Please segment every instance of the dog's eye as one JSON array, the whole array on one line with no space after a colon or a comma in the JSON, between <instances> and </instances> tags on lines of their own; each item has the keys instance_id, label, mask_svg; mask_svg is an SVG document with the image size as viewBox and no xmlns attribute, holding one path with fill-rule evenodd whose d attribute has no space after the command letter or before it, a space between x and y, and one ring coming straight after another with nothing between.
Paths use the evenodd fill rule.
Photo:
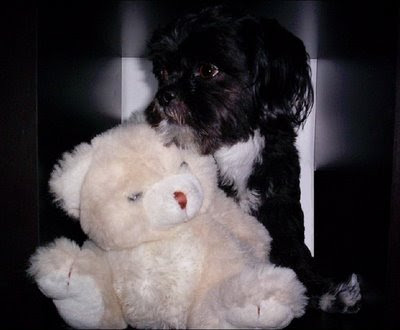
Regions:
<instances>
[{"instance_id":1,"label":"dog's eye","mask_svg":"<svg viewBox=\"0 0 400 330\"><path fill-rule=\"evenodd\" d=\"M143 194L142 192L138 192L140 193L135 193L128 196L128 199L130 202L134 202L141 198Z\"/></svg>"},{"instance_id":2,"label":"dog's eye","mask_svg":"<svg viewBox=\"0 0 400 330\"><path fill-rule=\"evenodd\" d=\"M199 69L199 74L201 78L205 79L209 79L215 77L219 72L219 71L218 67L212 64L208 63L204 64L202 64Z\"/></svg>"}]
</instances>

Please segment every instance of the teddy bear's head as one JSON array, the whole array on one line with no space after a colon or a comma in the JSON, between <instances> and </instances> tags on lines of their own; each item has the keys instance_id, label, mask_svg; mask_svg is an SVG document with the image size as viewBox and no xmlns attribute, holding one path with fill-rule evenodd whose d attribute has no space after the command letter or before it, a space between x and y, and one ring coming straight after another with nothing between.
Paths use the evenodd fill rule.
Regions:
<instances>
[{"instance_id":1,"label":"teddy bear's head","mask_svg":"<svg viewBox=\"0 0 400 330\"><path fill-rule=\"evenodd\" d=\"M144 124L138 125L122 125L96 137L88 144L84 143L76 147L72 153L64 153L63 157L55 167L50 179L50 189L61 207L71 216L79 219L84 232L103 249L118 249L132 247L144 242L160 239L171 233L176 227L190 221L198 214L206 211L217 188L216 166L212 157L200 156L189 151L183 151L174 146L164 146L161 139L151 128Z\"/></svg>"}]
</instances>

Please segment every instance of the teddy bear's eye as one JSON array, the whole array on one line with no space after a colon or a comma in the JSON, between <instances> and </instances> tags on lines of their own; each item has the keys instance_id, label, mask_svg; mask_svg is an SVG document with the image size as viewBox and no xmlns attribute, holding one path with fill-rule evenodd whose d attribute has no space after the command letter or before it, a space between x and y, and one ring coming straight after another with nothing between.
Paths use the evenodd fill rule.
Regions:
<instances>
[{"instance_id":1,"label":"teddy bear's eye","mask_svg":"<svg viewBox=\"0 0 400 330\"><path fill-rule=\"evenodd\" d=\"M141 192L137 193L135 193L128 196L128 200L132 202L136 201L142 197L143 193Z\"/></svg>"}]
</instances>

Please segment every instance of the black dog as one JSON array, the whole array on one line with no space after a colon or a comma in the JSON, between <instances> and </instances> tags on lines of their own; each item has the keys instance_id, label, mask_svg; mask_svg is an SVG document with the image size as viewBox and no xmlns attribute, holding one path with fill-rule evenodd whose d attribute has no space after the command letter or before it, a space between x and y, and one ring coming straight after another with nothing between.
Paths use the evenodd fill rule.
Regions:
<instances>
[{"instance_id":1,"label":"black dog","mask_svg":"<svg viewBox=\"0 0 400 330\"><path fill-rule=\"evenodd\" d=\"M352 312L357 311L360 298L358 279L354 274L348 283L334 285L319 275L314 268L312 256L304 243L304 231L303 214L300 203L299 175L300 171L298 152L295 146L296 130L305 120L312 106L313 92L310 76L309 59L302 42L274 21L236 14L221 7L213 7L185 17L156 32L150 43L150 56L155 74L159 81L159 90L154 101L146 110L146 118L149 123L164 134L167 141L185 147L194 147L204 154L213 154L219 167L221 187L240 204L243 209L258 218L267 228L273 238L271 256L272 263L292 268L307 288L311 306L320 308L326 311Z\"/></svg>"}]
</instances>

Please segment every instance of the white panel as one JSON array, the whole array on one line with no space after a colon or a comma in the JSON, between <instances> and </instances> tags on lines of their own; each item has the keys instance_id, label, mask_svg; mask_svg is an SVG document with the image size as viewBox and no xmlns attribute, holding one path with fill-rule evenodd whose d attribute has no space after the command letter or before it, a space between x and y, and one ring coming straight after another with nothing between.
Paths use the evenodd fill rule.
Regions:
<instances>
[{"instance_id":1,"label":"white panel","mask_svg":"<svg viewBox=\"0 0 400 330\"><path fill-rule=\"evenodd\" d=\"M297 146L299 150L301 171L300 185L301 189L301 202L304 214L305 228L305 241L312 254L314 255L314 148L315 126L315 106L314 106L303 128L298 133ZM312 74L312 81L314 89L314 105L316 104L315 100L317 95L316 86L317 64L317 59L311 59L310 63Z\"/></svg>"},{"instance_id":2,"label":"white panel","mask_svg":"<svg viewBox=\"0 0 400 330\"><path fill-rule=\"evenodd\" d=\"M131 113L143 111L152 100L157 90L158 84L152 72L152 65L150 61L141 58L122 57L122 97L121 104L122 102L121 117L122 121L126 120L130 115Z\"/></svg>"},{"instance_id":3,"label":"white panel","mask_svg":"<svg viewBox=\"0 0 400 330\"><path fill-rule=\"evenodd\" d=\"M152 73L152 65L148 60L140 58L122 58L122 120L126 120L133 112L144 110L153 98L157 90L157 82ZM314 144L315 122L315 110L314 107L303 129L299 131L297 143L300 155L301 175L300 183L301 187L301 202L305 219L305 241L313 255L314 253ZM311 60L312 78L316 99L316 86L317 60Z\"/></svg>"}]
</instances>

